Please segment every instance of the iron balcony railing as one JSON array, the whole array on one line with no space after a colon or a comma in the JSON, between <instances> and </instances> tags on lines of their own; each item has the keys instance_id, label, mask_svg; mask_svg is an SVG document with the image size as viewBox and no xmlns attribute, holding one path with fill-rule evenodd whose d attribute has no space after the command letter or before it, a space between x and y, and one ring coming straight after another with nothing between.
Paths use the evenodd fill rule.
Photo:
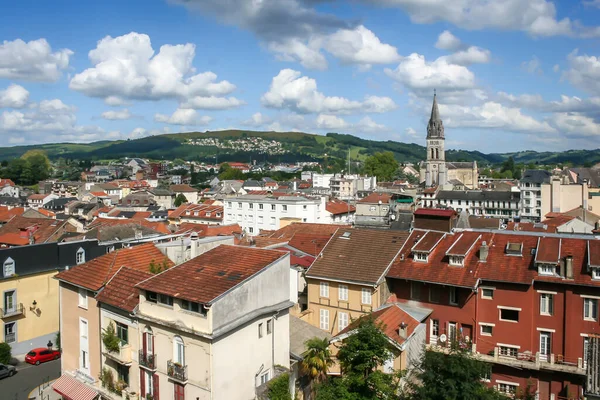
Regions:
<instances>
[{"instance_id":1,"label":"iron balcony railing","mask_svg":"<svg viewBox=\"0 0 600 400\"><path fill-rule=\"evenodd\" d=\"M0 315L4 318L21 315L25 315L25 309L22 303L21 303L9 308L0 308Z\"/></svg>"},{"instance_id":2,"label":"iron balcony railing","mask_svg":"<svg viewBox=\"0 0 600 400\"><path fill-rule=\"evenodd\" d=\"M183 382L187 381L187 365L182 365L179 363L169 360L167 363L167 372L168 376L176 380Z\"/></svg>"},{"instance_id":3,"label":"iron balcony railing","mask_svg":"<svg viewBox=\"0 0 600 400\"><path fill-rule=\"evenodd\" d=\"M156 368L156 358L155 354L147 353L146 354L143 350L139 350L139 364L143 367L147 368L148 369L155 370Z\"/></svg>"}]
</instances>

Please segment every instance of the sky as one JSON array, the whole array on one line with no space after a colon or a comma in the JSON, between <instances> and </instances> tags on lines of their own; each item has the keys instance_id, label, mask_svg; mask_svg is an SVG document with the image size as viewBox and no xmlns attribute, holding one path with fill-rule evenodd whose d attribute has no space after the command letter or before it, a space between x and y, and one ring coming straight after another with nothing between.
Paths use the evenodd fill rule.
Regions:
<instances>
[{"instance_id":1,"label":"sky","mask_svg":"<svg viewBox=\"0 0 600 400\"><path fill-rule=\"evenodd\" d=\"M446 132L446 148L499 152L529 150L597 149L600 136L600 0L202 0L56 1L21 0L4 4L0 16L0 146L64 142L84 142L133 138L168 133L229 129L347 133L374 140L389 140L425 144L426 126L435 89Z\"/></svg>"}]
</instances>

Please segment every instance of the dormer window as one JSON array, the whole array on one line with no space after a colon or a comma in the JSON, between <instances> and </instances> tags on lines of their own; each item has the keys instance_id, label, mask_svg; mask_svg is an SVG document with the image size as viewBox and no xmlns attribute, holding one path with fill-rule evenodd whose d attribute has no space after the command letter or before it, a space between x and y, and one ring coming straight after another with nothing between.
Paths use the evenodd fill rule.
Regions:
<instances>
[{"instance_id":1,"label":"dormer window","mask_svg":"<svg viewBox=\"0 0 600 400\"><path fill-rule=\"evenodd\" d=\"M426 262L428 261L428 253L422 252L415 252L413 253L415 261Z\"/></svg>"},{"instance_id":2,"label":"dormer window","mask_svg":"<svg viewBox=\"0 0 600 400\"><path fill-rule=\"evenodd\" d=\"M451 255L449 257L449 264L453 266L464 266L464 262L465 256Z\"/></svg>"},{"instance_id":3,"label":"dormer window","mask_svg":"<svg viewBox=\"0 0 600 400\"><path fill-rule=\"evenodd\" d=\"M5 261L3 265L3 274L5 278L11 276L15 274L15 263L13 259L9 257Z\"/></svg>"},{"instance_id":4,"label":"dormer window","mask_svg":"<svg viewBox=\"0 0 600 400\"><path fill-rule=\"evenodd\" d=\"M190 211L186 211L186 213L185 214L189 216L190 214L191 216L191 212Z\"/></svg>"},{"instance_id":5,"label":"dormer window","mask_svg":"<svg viewBox=\"0 0 600 400\"><path fill-rule=\"evenodd\" d=\"M197 212L196 210L194 213L194 216L198 216L199 214L198 210Z\"/></svg>"},{"instance_id":6,"label":"dormer window","mask_svg":"<svg viewBox=\"0 0 600 400\"><path fill-rule=\"evenodd\" d=\"M522 247L523 247L522 243L512 243L508 242L505 249L505 253L508 255L512 255L521 256L522 254Z\"/></svg>"},{"instance_id":7,"label":"dormer window","mask_svg":"<svg viewBox=\"0 0 600 400\"><path fill-rule=\"evenodd\" d=\"M79 248L76 254L76 264L79 265L85 263L85 251L83 248Z\"/></svg>"},{"instance_id":8,"label":"dormer window","mask_svg":"<svg viewBox=\"0 0 600 400\"><path fill-rule=\"evenodd\" d=\"M538 272L540 275L551 276L557 275L557 266L553 264L538 263Z\"/></svg>"},{"instance_id":9,"label":"dormer window","mask_svg":"<svg viewBox=\"0 0 600 400\"><path fill-rule=\"evenodd\" d=\"M596 279L600 280L600 268L592 268L591 271L592 275L592 279Z\"/></svg>"},{"instance_id":10,"label":"dormer window","mask_svg":"<svg viewBox=\"0 0 600 400\"><path fill-rule=\"evenodd\" d=\"M211 212L206 212L206 217L211 217Z\"/></svg>"}]
</instances>

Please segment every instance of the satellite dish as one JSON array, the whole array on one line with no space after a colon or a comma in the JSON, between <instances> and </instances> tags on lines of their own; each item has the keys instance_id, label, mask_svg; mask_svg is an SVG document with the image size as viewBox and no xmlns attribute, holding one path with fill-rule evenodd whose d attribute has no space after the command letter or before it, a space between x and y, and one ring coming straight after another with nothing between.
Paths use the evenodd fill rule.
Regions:
<instances>
[{"instance_id":1,"label":"satellite dish","mask_svg":"<svg viewBox=\"0 0 600 400\"><path fill-rule=\"evenodd\" d=\"M443 335L440 335L439 339L441 343L445 343L447 339L447 336L445 334L441 334Z\"/></svg>"}]
</instances>

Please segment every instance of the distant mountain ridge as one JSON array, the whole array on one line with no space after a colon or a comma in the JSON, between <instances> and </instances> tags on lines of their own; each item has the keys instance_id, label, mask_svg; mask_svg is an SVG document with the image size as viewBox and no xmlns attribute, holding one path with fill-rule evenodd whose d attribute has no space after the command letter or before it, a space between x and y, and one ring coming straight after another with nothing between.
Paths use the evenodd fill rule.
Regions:
<instances>
[{"instance_id":1,"label":"distant mountain ridge","mask_svg":"<svg viewBox=\"0 0 600 400\"><path fill-rule=\"evenodd\" d=\"M388 141L379 141L364 139L348 134L329 133L325 136L300 132L271 132L240 130L223 130L225 131L190 132L152 136L133 140L101 141L87 144L61 143L0 148L0 161L19 157L30 149L40 149L46 151L50 158L63 158L96 160L138 156L147 158L172 160L176 158L203 161L256 161L285 162L320 160L326 157L347 159L349 150L352 160L361 160L376 152L391 151L400 162L418 162L425 158L425 147L417 144ZM600 149L593 150L570 150L562 152L547 152L525 151L509 153L496 153L486 154L478 151L456 150L446 150L446 160L451 161L477 161L480 165L497 164L512 156L516 163L526 163L553 164L571 162L577 165L588 163L594 164L600 162Z\"/></svg>"}]
</instances>

